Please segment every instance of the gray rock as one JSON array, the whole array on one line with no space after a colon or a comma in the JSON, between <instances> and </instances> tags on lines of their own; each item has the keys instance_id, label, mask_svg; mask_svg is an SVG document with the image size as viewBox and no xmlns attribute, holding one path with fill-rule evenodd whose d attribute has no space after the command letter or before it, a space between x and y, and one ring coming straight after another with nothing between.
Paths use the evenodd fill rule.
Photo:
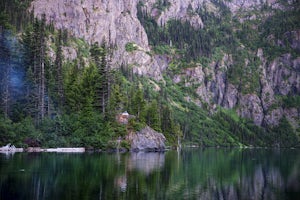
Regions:
<instances>
[{"instance_id":1,"label":"gray rock","mask_svg":"<svg viewBox=\"0 0 300 200\"><path fill-rule=\"evenodd\" d=\"M286 32L284 35L285 39L287 39L290 44L291 48L295 49L296 50L300 51L300 30L298 30L294 31Z\"/></svg>"},{"instance_id":2,"label":"gray rock","mask_svg":"<svg viewBox=\"0 0 300 200\"><path fill-rule=\"evenodd\" d=\"M134 151L164 151L165 149L165 140L166 140L165 136L161 133L157 132L149 127L150 126L147 126L143 129L135 133L130 133L128 137L129 142L130 140L131 146L131 150Z\"/></svg>"},{"instance_id":3,"label":"gray rock","mask_svg":"<svg viewBox=\"0 0 300 200\"><path fill-rule=\"evenodd\" d=\"M199 15L193 14L200 4L203 4L203 0L167 0L170 2L170 6L161 11L154 7L157 2L156 0L146 0L144 1L143 2L145 11L146 9L148 13L151 13L151 16L155 18L157 23L160 25L164 25L165 24L171 19L178 19L182 21L189 21L192 26L196 28L203 28L204 25L201 18L200 19ZM188 10L191 9L193 10Z\"/></svg>"},{"instance_id":4,"label":"gray rock","mask_svg":"<svg viewBox=\"0 0 300 200\"><path fill-rule=\"evenodd\" d=\"M236 87L232 84L229 83L226 85L227 89L226 87L226 91L223 101L223 105L222 105L223 107L231 109L235 107L233 106L236 106L238 98L238 91Z\"/></svg>"},{"instance_id":5,"label":"gray rock","mask_svg":"<svg viewBox=\"0 0 300 200\"><path fill-rule=\"evenodd\" d=\"M276 4L275 6L276 0L250 0L252 1L244 0L233 0L229 1L224 1L224 2L230 9L233 13L237 13L239 10L244 9L244 10L257 9L261 7L262 5L266 4L273 7L274 7L278 6Z\"/></svg>"},{"instance_id":6,"label":"gray rock","mask_svg":"<svg viewBox=\"0 0 300 200\"><path fill-rule=\"evenodd\" d=\"M255 94L249 94L245 95L241 95L239 99L240 99L240 103L238 111L239 115L245 118L247 118L252 119L255 124L259 126L262 124L264 116L263 112L263 108L261 106L261 101L259 97Z\"/></svg>"},{"instance_id":7,"label":"gray rock","mask_svg":"<svg viewBox=\"0 0 300 200\"><path fill-rule=\"evenodd\" d=\"M97 0L63 0L54 0L50 1L46 0L34 0L31 5L31 9L35 8L39 9L34 9L34 15L39 18L45 13L47 23L53 23L56 29L66 29L75 37L84 39L89 43L99 42L100 44L103 40L117 46L113 53L112 66L120 66L123 62L133 67L135 73L142 75L148 75L158 80L162 80L161 68L153 57L147 53L151 50L148 44L148 37L143 27L137 17L137 0L105 0L101 1ZM133 52L126 52L125 47L128 42L134 43L139 48ZM71 58L77 55L73 52L63 52Z\"/></svg>"},{"instance_id":8,"label":"gray rock","mask_svg":"<svg viewBox=\"0 0 300 200\"><path fill-rule=\"evenodd\" d=\"M272 82L272 87L275 93L275 94L280 95L295 94L299 94L300 92L300 72L296 70L299 67L300 63L300 59L292 59L291 55L289 54L285 54L280 57L276 58L270 65L266 66L267 74L268 74L267 79L271 84Z\"/></svg>"},{"instance_id":9,"label":"gray rock","mask_svg":"<svg viewBox=\"0 0 300 200\"><path fill-rule=\"evenodd\" d=\"M300 109L298 108L287 108L283 110L284 114L293 127L298 127L299 125Z\"/></svg>"},{"instance_id":10,"label":"gray rock","mask_svg":"<svg viewBox=\"0 0 300 200\"><path fill-rule=\"evenodd\" d=\"M283 116L283 110L280 106L279 108L274 108L276 109L269 110L265 116L264 121L264 123L268 125L272 125L274 126L278 125L280 120Z\"/></svg>"}]
</instances>

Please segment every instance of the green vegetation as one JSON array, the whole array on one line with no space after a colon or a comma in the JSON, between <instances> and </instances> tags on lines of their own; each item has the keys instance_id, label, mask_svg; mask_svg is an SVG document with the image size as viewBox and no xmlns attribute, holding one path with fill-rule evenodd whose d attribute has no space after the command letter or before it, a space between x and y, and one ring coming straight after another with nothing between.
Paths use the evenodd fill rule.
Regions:
<instances>
[{"instance_id":1,"label":"green vegetation","mask_svg":"<svg viewBox=\"0 0 300 200\"><path fill-rule=\"evenodd\" d=\"M165 55L171 54L173 50L169 45L159 45L155 46L153 50L156 54Z\"/></svg>"},{"instance_id":2,"label":"green vegetation","mask_svg":"<svg viewBox=\"0 0 300 200\"><path fill-rule=\"evenodd\" d=\"M28 14L27 11L28 7L29 7L32 0L1 0L0 5L1 10L0 11L0 26L4 25L4 29L5 28L15 29L17 31L24 30L24 29L27 25L29 23L33 21L33 16Z\"/></svg>"},{"instance_id":3,"label":"green vegetation","mask_svg":"<svg viewBox=\"0 0 300 200\"><path fill-rule=\"evenodd\" d=\"M101 44L95 43L89 46L82 40L70 38L64 42L64 32L60 30L56 31L45 25L44 19L35 20L33 24L28 24L22 36L22 43L20 43L12 32L8 31L3 32L0 39L1 45L1 74L2 79L1 94L2 105L1 103L0 123L1 131L0 146L10 143L23 147L30 146L54 147L61 146L71 147L78 146L101 149L116 147L116 138L124 138L129 131L137 131L148 125L158 131L166 131L169 145L174 145L177 137L180 133L180 127L173 121L169 107L166 102L162 103L158 93L152 90L150 82L133 74L129 66L123 65L119 71L112 70L108 57L111 50L105 42ZM73 61L63 61L62 48L63 43L70 43L78 47L78 58ZM136 118L131 119L127 126L118 124L115 119L116 115L126 110ZM57 58L53 61L44 53L49 48L45 44L50 36L55 40L51 46L55 51ZM19 85L17 86L8 81L12 75L6 72L13 69ZM124 141L121 146L128 148L128 144ZM8 93L5 92L7 87L11 88ZM88 64L85 59L89 60Z\"/></svg>"},{"instance_id":4,"label":"green vegetation","mask_svg":"<svg viewBox=\"0 0 300 200\"><path fill-rule=\"evenodd\" d=\"M156 0L156 4L155 2L154 7L161 11L163 11L169 7L170 7L171 4L170 3L168 0Z\"/></svg>"},{"instance_id":5,"label":"green vegetation","mask_svg":"<svg viewBox=\"0 0 300 200\"><path fill-rule=\"evenodd\" d=\"M66 30L55 30L52 25L46 25L44 16L39 20L24 20L22 26L17 27L18 23L13 20L16 16L12 9L26 2L17 1L12 5L5 1L0 4L8 14L1 12L0 19L2 29L0 38L1 52L0 65L1 69L0 78L1 76L0 146L10 143L20 147L33 146L53 147L62 146L70 147L77 146L84 146L90 148L109 148L116 147L114 140L120 137L124 138L127 132L139 130L148 125L158 131L168 131L168 144L173 145L174 139L179 132L178 127L172 120L170 112L164 112L170 108L165 104L161 104L158 94L152 91L150 83L146 88L147 82L132 74L131 67L122 65L120 71L113 70L108 58L112 50L104 40L102 44L95 43L90 46L83 40L70 37ZM63 45L70 45L77 50L77 58L73 61L65 61L62 52ZM115 119L116 114L126 111L135 116L127 126L118 124ZM129 53L138 49L135 43L127 43L125 48ZM56 55L55 60L50 59L47 54L48 48L52 48ZM21 39L16 37L15 33L9 30L15 27L22 32ZM26 19L32 14L26 12L24 7L23 13ZM122 146L128 149L128 144L123 141ZM50 47L46 46L50 41Z\"/></svg>"},{"instance_id":6,"label":"green vegetation","mask_svg":"<svg viewBox=\"0 0 300 200\"><path fill-rule=\"evenodd\" d=\"M229 110L220 108L212 114L208 113L211 108L203 102L202 108L192 102L187 102L184 98L188 96L192 99L197 97L191 96L191 91L185 89L178 85L174 85L171 80L165 77L166 85L161 85L161 96L164 96L164 100L167 101L172 99L171 106L172 104L171 110L173 114L174 121L180 125L182 132L183 139L186 144L194 144L207 147L214 146L236 146L243 147L247 146L254 147L290 147L299 145L298 132L292 128L291 124L286 120L281 121L279 125L271 128L259 127L254 124L252 120L240 118L234 110ZM286 98L293 102L292 106L296 105L297 95L293 98L288 97Z\"/></svg>"},{"instance_id":7,"label":"green vegetation","mask_svg":"<svg viewBox=\"0 0 300 200\"><path fill-rule=\"evenodd\" d=\"M134 75L131 66L124 64L120 66L111 66L110 57L113 50L105 41L89 45L83 39L71 38L66 30L55 30L53 25L46 25L45 15L39 21L25 11L30 1L15 1L11 4L7 0L0 2L0 21L1 25L0 47L1 108L0 115L0 146L10 143L20 146L41 146L45 147L68 146L84 146L90 148L116 148L115 140L120 137L124 138L127 132L140 130L147 125L167 136L167 145L176 145L178 139L183 138L184 142L204 146L268 146L289 147L298 145L297 130L293 129L286 118L282 119L277 127L257 127L251 121L239 118L234 110L214 109L206 102L197 102L200 98L195 92L200 83L193 83L188 87L182 82L174 85L172 76L182 73L182 69L196 67L199 63L206 69L213 62L217 63L223 59L224 54L229 54L233 61L226 72L226 80L235 85L242 94L257 94L261 93L260 78L260 59L256 54L258 48L262 48L268 61L284 53L300 54L290 49L289 40L286 34L289 30L299 29L298 10L276 11L261 23L258 11L253 11L259 16L255 19L245 18L243 23L231 15L231 13L221 1L213 1L216 7L220 9L220 13L214 13L204 6L190 14L198 14L205 24L205 28L195 28L187 21L173 19L164 24L159 24L147 13L143 12L142 3L138 4L138 16L146 31L154 53L166 56L172 60L165 74L165 82L159 82ZM272 107L281 106L285 108L299 108L299 95L292 94L285 97L280 97L278 103L274 103ZM114 118L124 110L135 116L130 120L128 125L119 125ZM77 50L77 58L72 61L66 61L61 50L68 45ZM169 8L170 2L165 0L156 2L155 8L161 11ZM139 49L134 42L128 42L125 46L125 50L130 53ZM55 60L48 57L46 52L50 49L55 52ZM284 45L278 47L277 40L282 40ZM127 148L129 144L123 141L121 146ZM16 35L17 31L23 32L19 39ZM271 8L262 8L262 16L266 11ZM154 85L160 87L159 91L154 91ZM206 80L212 80L207 75ZM198 106L194 102L203 106Z\"/></svg>"},{"instance_id":8,"label":"green vegetation","mask_svg":"<svg viewBox=\"0 0 300 200\"><path fill-rule=\"evenodd\" d=\"M189 21L182 22L181 20L173 19L167 22L167 24L160 24L160 26L156 23L155 19L143 11L141 3L138 6L138 17L145 29L149 38L149 43L155 47L165 45L172 45L183 52L181 59L188 62L191 61L196 60L202 56L209 57L213 54L215 48L221 47L225 47L225 49L234 50L237 46L237 41L231 28L230 19L230 12L228 11L224 12L224 16L216 16L212 13L210 13L205 9L199 9L197 12L201 17L206 25L205 29L194 28Z\"/></svg>"},{"instance_id":9,"label":"green vegetation","mask_svg":"<svg viewBox=\"0 0 300 200\"><path fill-rule=\"evenodd\" d=\"M138 48L136 44L132 42L130 42L125 45L125 50L128 52L132 52L137 50Z\"/></svg>"},{"instance_id":10,"label":"green vegetation","mask_svg":"<svg viewBox=\"0 0 300 200\"><path fill-rule=\"evenodd\" d=\"M43 70L34 64L36 57L40 59L42 52L31 50L37 45L42 45L34 39L41 37L38 27L42 26L37 20L33 28L29 28L25 34L23 41L25 49L24 57L17 57L13 59L24 59L25 66L20 66L27 71L22 84L27 85L27 94L22 97L18 96L7 104L8 109L1 109L0 124L1 129L0 146L8 143L12 143L18 146L38 146L49 147L64 146L68 147L83 146L90 148L110 148L115 146L113 141L120 137L124 137L129 130L136 131L148 125L156 130L168 133L168 144L173 145L176 137L180 132L179 127L173 122L169 108L166 104L162 104L157 93L152 91L150 83L132 74L128 66L123 66L123 71L115 71L110 69L110 64L107 59L109 50L105 43L99 45L95 43L89 48L90 62L87 66L80 61L84 58L79 58L73 62L62 62L61 47L61 31L54 33L56 40L56 59L53 64L45 56L45 76L41 78L40 73L34 73L35 70ZM115 120L115 116L125 110L135 116L127 126L118 124ZM45 97L44 101L40 99L40 92L44 87ZM123 142L122 146L128 148L128 144ZM8 63L2 63L1 67L6 67ZM38 35L33 38L27 38L32 35ZM39 80L44 79L44 86ZM143 81L144 88L140 87ZM10 33L9 37L14 37ZM0 75L4 77L5 73Z\"/></svg>"},{"instance_id":11,"label":"green vegetation","mask_svg":"<svg viewBox=\"0 0 300 200\"><path fill-rule=\"evenodd\" d=\"M300 108L300 95L297 95L293 96L286 96L282 97L282 101L283 107L288 108Z\"/></svg>"}]
</instances>

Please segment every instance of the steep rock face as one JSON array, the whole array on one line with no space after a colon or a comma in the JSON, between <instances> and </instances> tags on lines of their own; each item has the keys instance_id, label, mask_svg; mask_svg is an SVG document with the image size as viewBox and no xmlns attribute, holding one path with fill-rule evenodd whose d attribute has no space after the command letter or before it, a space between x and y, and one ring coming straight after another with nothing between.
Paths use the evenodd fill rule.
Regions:
<instances>
[{"instance_id":1,"label":"steep rock face","mask_svg":"<svg viewBox=\"0 0 300 200\"><path fill-rule=\"evenodd\" d=\"M164 135L155 131L149 127L148 126L138 132L129 134L128 139L130 141L131 145L131 150L134 151L164 151L165 147L165 143L164 143L166 139Z\"/></svg>"},{"instance_id":2,"label":"steep rock face","mask_svg":"<svg viewBox=\"0 0 300 200\"><path fill-rule=\"evenodd\" d=\"M290 54L285 54L269 63L263 58L261 49L261 55L259 56L263 64L260 67L261 71L260 76L260 94L247 94L248 98L242 97L239 102L239 112L241 116L250 118L254 120L255 124L260 125L264 124L271 125L277 125L282 117L285 116L297 127L295 120L299 115L299 111L295 108L285 108L281 106L281 102L276 97L280 97L288 95L291 96L296 95L300 93L300 83L299 85L300 74L298 69L300 64L299 58L293 59ZM249 107L247 109L246 103Z\"/></svg>"},{"instance_id":3,"label":"steep rock face","mask_svg":"<svg viewBox=\"0 0 300 200\"><path fill-rule=\"evenodd\" d=\"M276 92L276 93L281 95L294 94L299 94L300 92L300 79L299 70L298 70L300 66L299 58L297 59L293 59L290 54L285 54L280 57L276 58L267 68L268 73L269 75L268 80L272 83L272 87Z\"/></svg>"},{"instance_id":4,"label":"steep rock face","mask_svg":"<svg viewBox=\"0 0 300 200\"><path fill-rule=\"evenodd\" d=\"M263 114L263 110L261 106L261 102L260 98L256 95L250 94L246 94L248 95L241 95L239 99L240 99L239 104L240 108L238 110L238 114L243 117L246 118L252 119L253 121L256 125L260 125L262 124L264 115Z\"/></svg>"},{"instance_id":5,"label":"steep rock face","mask_svg":"<svg viewBox=\"0 0 300 200\"><path fill-rule=\"evenodd\" d=\"M40 18L44 13L48 23L53 22L55 27L59 29L67 29L76 37L83 38L90 43L105 41L115 45L118 48L114 51L113 62L113 66L117 66L123 63L133 66L135 72L141 75L149 75L157 79L161 79L161 70L157 62L146 52L150 51L148 44L148 38L136 15L137 12L136 7L137 1L133 0L84 0L86 1L78 0L54 0L50 1L46 0L36 0L32 2L31 9L36 8L34 11L35 16ZM134 43L138 46L138 50L131 52L126 52L125 47L128 42Z\"/></svg>"},{"instance_id":6,"label":"steep rock face","mask_svg":"<svg viewBox=\"0 0 300 200\"><path fill-rule=\"evenodd\" d=\"M146 1L141 1L143 5L143 6L151 16L155 18L158 24L163 25L167 23L170 19L179 19L183 21L188 21L196 28L202 28L204 25L200 17L197 15L193 13L198 7L202 5L204 1L202 0L171 0L167 1L169 2L167 6L162 8L158 8L156 0L144 0Z\"/></svg>"},{"instance_id":7,"label":"steep rock face","mask_svg":"<svg viewBox=\"0 0 300 200\"><path fill-rule=\"evenodd\" d=\"M295 95L300 94L300 74L299 70L300 62L299 58L293 59L290 54L285 54L269 63L264 59L262 50L260 49L257 56L261 59L260 74L259 80L260 84L259 93L254 93L244 94L243 91L239 91L239 85L234 85L228 81L227 72L232 64L232 58L228 55L224 55L222 59L218 62L212 62L209 67L204 67L200 65L191 68L183 69L180 74L175 75L173 78L173 83L182 83L187 87L193 87L194 84L198 86L194 89L198 95L201 102L206 102L211 108L215 108L217 104L228 109L236 108L238 114L242 117L252 119L256 125L278 125L280 120L285 115L293 125L297 128L297 119L299 119L299 108L285 108L281 106L281 102L275 97L278 96Z\"/></svg>"},{"instance_id":8,"label":"steep rock face","mask_svg":"<svg viewBox=\"0 0 300 200\"><path fill-rule=\"evenodd\" d=\"M234 108L235 105L237 105L238 97L238 91L236 87L232 84L228 83L226 86L226 91L224 97L223 103L222 106L226 108Z\"/></svg>"},{"instance_id":9,"label":"steep rock face","mask_svg":"<svg viewBox=\"0 0 300 200\"><path fill-rule=\"evenodd\" d=\"M224 1L224 2L230 9L233 13L241 9L247 9L247 10L251 9L255 9L259 8L264 4L266 4L270 6L275 6L276 0L250 0L252 1L244 0L232 0L230 1Z\"/></svg>"},{"instance_id":10,"label":"steep rock face","mask_svg":"<svg viewBox=\"0 0 300 200\"><path fill-rule=\"evenodd\" d=\"M300 30L294 30L296 31L291 31L284 34L284 38L289 41L291 48L293 48L293 49L298 51L299 53L300 49Z\"/></svg>"},{"instance_id":11,"label":"steep rock face","mask_svg":"<svg viewBox=\"0 0 300 200\"><path fill-rule=\"evenodd\" d=\"M207 68L199 64L193 68L188 68L182 70L181 74L175 75L172 81L176 83L183 82L187 88L194 85L196 86L195 90L201 100L211 105L213 104L218 105L223 105L227 108L232 108L236 105L237 99L237 90L234 85L227 83L226 72L232 60L230 56L226 54L220 61L211 63Z\"/></svg>"}]
</instances>

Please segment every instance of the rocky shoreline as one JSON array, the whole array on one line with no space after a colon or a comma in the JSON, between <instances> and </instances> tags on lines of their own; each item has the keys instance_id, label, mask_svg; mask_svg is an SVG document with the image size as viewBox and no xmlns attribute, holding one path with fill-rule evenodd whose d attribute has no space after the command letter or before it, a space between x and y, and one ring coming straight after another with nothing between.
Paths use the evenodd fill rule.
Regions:
<instances>
[{"instance_id":1,"label":"rocky shoreline","mask_svg":"<svg viewBox=\"0 0 300 200\"><path fill-rule=\"evenodd\" d=\"M166 150L165 143L166 139L164 135L154 130L148 126L139 131L130 133L129 133L125 139L130 143L130 149L120 147L121 138L117 141L118 145L116 148L108 149L105 151L110 152L125 152L127 151L136 152L140 151L145 152L162 152ZM70 147L48 148L34 147L20 148L16 148L14 145L8 144L6 146L0 147L0 153L3 152L47 152L70 153L82 153L88 151L93 151L98 152L103 150L88 149L81 147L73 147L75 148Z\"/></svg>"}]
</instances>

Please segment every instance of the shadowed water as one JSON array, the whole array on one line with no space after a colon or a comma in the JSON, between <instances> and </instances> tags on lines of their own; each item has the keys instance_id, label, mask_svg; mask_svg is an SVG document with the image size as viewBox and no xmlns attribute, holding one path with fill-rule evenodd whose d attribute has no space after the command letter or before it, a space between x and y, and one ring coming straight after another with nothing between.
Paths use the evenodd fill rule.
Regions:
<instances>
[{"instance_id":1,"label":"shadowed water","mask_svg":"<svg viewBox=\"0 0 300 200\"><path fill-rule=\"evenodd\" d=\"M245 199L297 199L300 195L300 150L295 150L219 149L208 148L210 149L187 149L180 152L170 151L163 153L143 153L111 154L68 154L46 153L17 153L13 155L7 154L0 154L0 200L27 199L117 199Z\"/></svg>"}]
</instances>

